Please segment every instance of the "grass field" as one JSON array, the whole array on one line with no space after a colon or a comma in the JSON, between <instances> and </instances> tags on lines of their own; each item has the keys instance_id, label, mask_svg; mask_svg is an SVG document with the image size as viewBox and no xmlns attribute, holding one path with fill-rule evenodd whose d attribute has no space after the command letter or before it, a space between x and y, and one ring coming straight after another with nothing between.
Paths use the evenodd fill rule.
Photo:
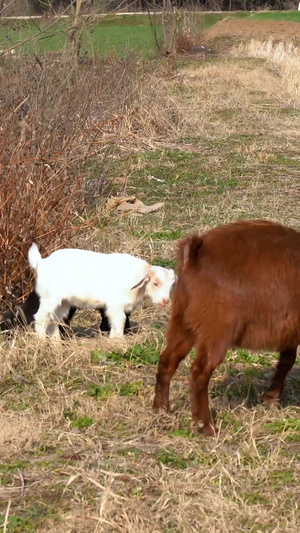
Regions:
<instances>
[{"instance_id":1,"label":"grass field","mask_svg":"<svg viewBox=\"0 0 300 533\"><path fill-rule=\"evenodd\" d=\"M121 56L129 50L135 50L145 57L153 57L155 53L153 38L148 16L144 15L120 16L108 16L102 19L89 20L83 27L82 34L82 52L91 55L100 55L112 53L116 53ZM53 25L47 20L24 20L2 21L0 27L0 45L1 50L34 36L34 40L26 43L20 48L23 53L43 53L49 51L62 51L66 45L68 29L72 26L72 21L64 18L60 23ZM204 31L211 27L221 20L247 19L256 20L276 20L300 22L300 12L268 12L252 14L245 12L217 14L208 13L190 15L194 30ZM157 14L156 21L158 38L161 39L161 18Z\"/></svg>"},{"instance_id":2,"label":"grass field","mask_svg":"<svg viewBox=\"0 0 300 533\"><path fill-rule=\"evenodd\" d=\"M218 437L206 440L192 429L189 401L189 370L193 352L181 365L172 383L171 392L172 414L153 414L152 407L157 362L163 345L170 310L144 306L132 318L141 324L140 333L112 342L104 335L92 336L91 325L99 321L96 313L78 312L74 325L75 336L59 345L38 343L32 332L14 334L11 339L3 335L0 342L0 455L0 524L6 532L121 533L275 532L294 533L300 529L300 374L299 357L286 382L282 407L269 409L261 404L261 397L269 383L278 354L254 353L238 350L229 352L226 362L215 373L211 381L210 399ZM131 117L117 133L108 128L103 138L106 144L115 142L115 150L105 171L106 195L98 200L97 214L84 241L76 240L73 244L108 251L124 251L140 255L157 264L174 267L177 239L195 230L201 231L225 222L241 219L266 218L288 224L300 230L300 160L299 156L300 76L298 50L283 49L279 55L276 48L258 42L210 59L182 59L170 67L167 63L145 76ZM107 197L118 195L134 195L147 204L164 201L164 209L145 217L106 210ZM100 153L86 165L86 177L92 180L100 179Z\"/></svg>"},{"instance_id":3,"label":"grass field","mask_svg":"<svg viewBox=\"0 0 300 533\"><path fill-rule=\"evenodd\" d=\"M82 32L83 52L87 52L90 54L118 53L120 55L124 55L128 49L130 50L134 49L139 50L142 55L147 56L154 54L153 45L153 39L147 16L134 16L130 17L107 17L99 23L95 21L84 24ZM37 20L27 21L9 21L2 27L2 31L0 35L0 45L2 48L13 45L30 37L35 36L34 42L25 43L21 50L27 53L37 52L42 53L48 51L59 51L63 50L68 40L67 33L68 29L72 26L72 21L68 19L63 19L60 23L53 25L48 31L47 29L50 25L49 21L41 21ZM161 33L161 29L159 24L158 31L159 36Z\"/></svg>"},{"instance_id":4,"label":"grass field","mask_svg":"<svg viewBox=\"0 0 300 533\"><path fill-rule=\"evenodd\" d=\"M252 19L263 20L276 20L283 21L300 22L300 12L296 10L294 11L282 12L278 11L274 11L254 13L251 17Z\"/></svg>"}]
</instances>

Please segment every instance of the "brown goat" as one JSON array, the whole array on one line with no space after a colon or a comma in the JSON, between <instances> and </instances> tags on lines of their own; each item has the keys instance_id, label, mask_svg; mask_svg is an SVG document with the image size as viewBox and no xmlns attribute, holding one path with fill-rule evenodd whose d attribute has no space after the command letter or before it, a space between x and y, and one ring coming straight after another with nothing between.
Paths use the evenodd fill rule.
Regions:
<instances>
[{"instance_id":1,"label":"brown goat","mask_svg":"<svg viewBox=\"0 0 300 533\"><path fill-rule=\"evenodd\" d=\"M171 316L167 337L167 346L160 356L153 409L169 409L169 390L170 382L178 366L195 344L197 349L196 357L191 367L191 404L193 420L206 436L213 435L214 430L208 404L208 386L211 375L224 359L229 347L240 347L253 350L272 350L280 352L279 362L270 388L264 398L267 403L276 403L280 400L286 375L295 363L297 348L300 343L300 232L269 221L243 221L230 224L208 231L201 236L193 235L179 242L178 251L178 280L174 291Z\"/></svg>"}]
</instances>

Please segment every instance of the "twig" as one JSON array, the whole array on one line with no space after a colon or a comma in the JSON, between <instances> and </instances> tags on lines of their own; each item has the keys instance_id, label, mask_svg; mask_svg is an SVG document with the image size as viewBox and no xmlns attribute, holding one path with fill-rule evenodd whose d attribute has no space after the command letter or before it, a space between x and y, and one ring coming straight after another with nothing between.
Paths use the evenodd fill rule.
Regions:
<instances>
[{"instance_id":1,"label":"twig","mask_svg":"<svg viewBox=\"0 0 300 533\"><path fill-rule=\"evenodd\" d=\"M22 473L18 468L18 473L21 483L21 493L22 497L23 497L25 489L25 485L24 478Z\"/></svg>"},{"instance_id":2,"label":"twig","mask_svg":"<svg viewBox=\"0 0 300 533\"><path fill-rule=\"evenodd\" d=\"M4 522L3 527L3 533L6 533L7 529L8 520L9 514L11 503L11 499L9 499L8 504L6 510Z\"/></svg>"},{"instance_id":3,"label":"twig","mask_svg":"<svg viewBox=\"0 0 300 533\"><path fill-rule=\"evenodd\" d=\"M94 516L92 515L88 515L88 518L98 521L100 523L105 524L112 527L114 531L118 531L121 533L125 532L124 531L124 528L119 526L114 522L112 522L101 517Z\"/></svg>"},{"instance_id":4,"label":"twig","mask_svg":"<svg viewBox=\"0 0 300 533\"><path fill-rule=\"evenodd\" d=\"M96 486L98 488L104 491L107 490L109 490L110 494L115 498L120 500L124 500L127 499L115 493L109 488L109 489L98 482L92 478L91 478L87 476L86 479Z\"/></svg>"}]
</instances>

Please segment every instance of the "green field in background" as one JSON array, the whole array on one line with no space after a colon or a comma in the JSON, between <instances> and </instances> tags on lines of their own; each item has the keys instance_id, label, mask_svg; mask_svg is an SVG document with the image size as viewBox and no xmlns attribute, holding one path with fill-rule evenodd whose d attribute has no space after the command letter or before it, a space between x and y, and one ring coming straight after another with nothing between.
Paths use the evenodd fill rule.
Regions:
<instances>
[{"instance_id":1,"label":"green field in background","mask_svg":"<svg viewBox=\"0 0 300 533\"><path fill-rule=\"evenodd\" d=\"M268 19L284 21L299 22L300 22L300 11L292 11L282 12L278 11L270 12L272 11L268 12L261 12L253 14L251 18L253 19L264 20Z\"/></svg>"},{"instance_id":2,"label":"green field in background","mask_svg":"<svg viewBox=\"0 0 300 533\"><path fill-rule=\"evenodd\" d=\"M130 50L137 50L143 57L152 57L155 53L153 37L148 15L125 15L121 16L109 15L105 17L95 18L94 21L83 19L82 28L82 51L92 55L103 55L114 53L121 56ZM68 32L72 24L72 19L64 19L51 27L51 20L8 20L2 19L0 23L0 48L4 49L17 44L29 38L34 36L34 40L28 42L22 45L19 50L24 53L40 53L52 51L62 51L68 42ZM268 19L300 22L300 12L271 12L257 13L252 15L248 12L214 14L210 13L192 13L188 15L192 21L193 28L200 31L210 27L224 18L248 18L260 20ZM155 19L158 39L161 40L162 34L160 14ZM180 17L179 24L183 23Z\"/></svg>"}]
</instances>

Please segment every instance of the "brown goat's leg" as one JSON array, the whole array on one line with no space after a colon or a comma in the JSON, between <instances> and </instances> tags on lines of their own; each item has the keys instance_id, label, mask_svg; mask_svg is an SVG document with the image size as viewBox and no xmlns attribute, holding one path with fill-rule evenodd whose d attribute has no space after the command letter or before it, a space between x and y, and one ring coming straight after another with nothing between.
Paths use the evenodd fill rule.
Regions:
<instances>
[{"instance_id":1,"label":"brown goat's leg","mask_svg":"<svg viewBox=\"0 0 300 533\"><path fill-rule=\"evenodd\" d=\"M196 358L192 366L191 375L191 404L193 420L194 422L203 433L206 436L214 436L215 434L214 428L209 407L208 394L208 387L211 376L213 372L222 362L226 355L226 349L218 347L212 352L208 352L203 346L198 349Z\"/></svg>"},{"instance_id":2,"label":"brown goat's leg","mask_svg":"<svg viewBox=\"0 0 300 533\"><path fill-rule=\"evenodd\" d=\"M297 349L284 350L280 354L279 361L276 369L275 374L270 387L266 393L264 397L264 402L270 404L274 404L279 403L283 390L285 379L288 373L293 366L296 359Z\"/></svg>"},{"instance_id":3,"label":"brown goat's leg","mask_svg":"<svg viewBox=\"0 0 300 533\"><path fill-rule=\"evenodd\" d=\"M154 411L161 409L169 410L169 394L170 382L180 363L186 356L193 346L194 342L194 338L193 333L189 331L179 322L173 320L168 333L168 340L166 348L161 354L157 373L155 395L153 406Z\"/></svg>"}]
</instances>

